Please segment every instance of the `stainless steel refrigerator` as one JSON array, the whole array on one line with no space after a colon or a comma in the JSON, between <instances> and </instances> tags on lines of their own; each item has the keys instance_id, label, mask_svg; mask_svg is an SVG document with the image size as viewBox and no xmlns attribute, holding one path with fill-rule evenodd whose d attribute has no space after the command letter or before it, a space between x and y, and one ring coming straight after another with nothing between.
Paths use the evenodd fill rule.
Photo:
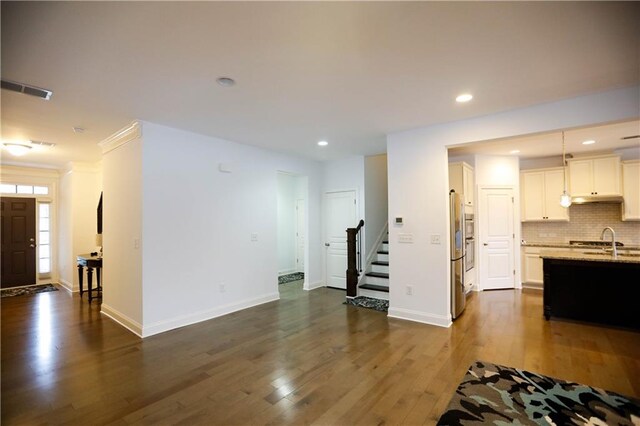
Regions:
<instances>
[{"instance_id":1,"label":"stainless steel refrigerator","mask_svg":"<svg viewBox=\"0 0 640 426\"><path fill-rule=\"evenodd\" d=\"M450 249L451 273L451 310L452 318L455 319L461 315L465 308L466 300L464 285L465 230L464 215L464 201L462 196L451 189L450 196L450 220L451 224Z\"/></svg>"}]
</instances>

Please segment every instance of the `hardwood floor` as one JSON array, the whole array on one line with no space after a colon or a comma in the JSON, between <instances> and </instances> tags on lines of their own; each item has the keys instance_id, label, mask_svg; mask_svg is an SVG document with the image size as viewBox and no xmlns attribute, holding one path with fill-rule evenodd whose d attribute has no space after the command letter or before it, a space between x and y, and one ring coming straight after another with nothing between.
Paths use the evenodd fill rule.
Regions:
<instances>
[{"instance_id":1,"label":"hardwood floor","mask_svg":"<svg viewBox=\"0 0 640 426\"><path fill-rule=\"evenodd\" d=\"M543 321L541 292L493 291L473 295L463 316L448 329L387 318L385 313L343 305L344 291L324 289L302 292L299 282L280 285L282 300L141 340L99 313L99 306L63 291L2 299L1 375L2 424L242 424L433 424L444 409L471 361L480 359L603 388L640 398L640 333L560 321Z\"/></svg>"}]
</instances>

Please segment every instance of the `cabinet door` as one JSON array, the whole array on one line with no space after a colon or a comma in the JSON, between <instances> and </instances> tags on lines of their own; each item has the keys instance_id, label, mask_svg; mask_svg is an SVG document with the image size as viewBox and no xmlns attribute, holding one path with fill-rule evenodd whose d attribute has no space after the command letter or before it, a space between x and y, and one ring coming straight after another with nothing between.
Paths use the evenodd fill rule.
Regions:
<instances>
[{"instance_id":1,"label":"cabinet door","mask_svg":"<svg viewBox=\"0 0 640 426\"><path fill-rule=\"evenodd\" d=\"M623 191L623 196L624 200L623 209L623 220L640 220L640 162L636 162L632 163L622 163Z\"/></svg>"},{"instance_id":2,"label":"cabinet door","mask_svg":"<svg viewBox=\"0 0 640 426\"><path fill-rule=\"evenodd\" d=\"M540 221L544 220L544 180L544 172L524 172L522 175L522 211L521 213L522 221Z\"/></svg>"},{"instance_id":3,"label":"cabinet door","mask_svg":"<svg viewBox=\"0 0 640 426\"><path fill-rule=\"evenodd\" d=\"M589 160L574 160L569 162L569 191L572 196L590 196L594 191L592 181L592 168L593 162L590 158Z\"/></svg>"},{"instance_id":4,"label":"cabinet door","mask_svg":"<svg viewBox=\"0 0 640 426\"><path fill-rule=\"evenodd\" d=\"M596 195L620 195L620 161L618 157L593 158L593 190Z\"/></svg>"},{"instance_id":5,"label":"cabinet door","mask_svg":"<svg viewBox=\"0 0 640 426\"><path fill-rule=\"evenodd\" d=\"M540 257L540 254L536 253L533 254L525 253L524 258L524 282L529 283L543 284L543 261Z\"/></svg>"},{"instance_id":6,"label":"cabinet door","mask_svg":"<svg viewBox=\"0 0 640 426\"><path fill-rule=\"evenodd\" d=\"M545 216L548 220L569 221L568 209L561 206L560 203L560 197L564 188L564 175L563 170L551 170L544 173L544 196Z\"/></svg>"},{"instance_id":7,"label":"cabinet door","mask_svg":"<svg viewBox=\"0 0 640 426\"><path fill-rule=\"evenodd\" d=\"M474 205L474 180L473 169L465 166L463 168L464 196L465 194L465 204L470 205Z\"/></svg>"}]
</instances>

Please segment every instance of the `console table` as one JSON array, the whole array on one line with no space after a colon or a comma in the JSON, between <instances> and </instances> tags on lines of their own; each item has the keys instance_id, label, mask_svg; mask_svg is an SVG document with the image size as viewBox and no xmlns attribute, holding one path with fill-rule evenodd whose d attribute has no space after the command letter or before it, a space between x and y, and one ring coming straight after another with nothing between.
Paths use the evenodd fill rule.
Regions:
<instances>
[{"instance_id":1,"label":"console table","mask_svg":"<svg viewBox=\"0 0 640 426\"><path fill-rule=\"evenodd\" d=\"M102 258L96 254L92 253L87 254L82 254L77 256L77 263L79 278L80 295L82 296L84 292L83 280L84 270L85 266L87 269L87 288L89 304L92 300L94 290L96 293L96 298L102 296L101 278ZM96 278L97 284L96 288L93 288L92 278L94 268L96 272Z\"/></svg>"}]
</instances>

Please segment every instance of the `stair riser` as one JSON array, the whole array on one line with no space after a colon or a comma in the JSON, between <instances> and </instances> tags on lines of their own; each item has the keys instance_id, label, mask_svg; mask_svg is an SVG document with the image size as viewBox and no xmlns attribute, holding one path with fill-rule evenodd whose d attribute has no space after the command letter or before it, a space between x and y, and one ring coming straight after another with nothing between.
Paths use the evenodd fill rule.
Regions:
<instances>
[{"instance_id":1,"label":"stair riser","mask_svg":"<svg viewBox=\"0 0 640 426\"><path fill-rule=\"evenodd\" d=\"M371 270L372 272L389 273L389 266L387 265L378 265L372 264L371 266Z\"/></svg>"},{"instance_id":2,"label":"stair riser","mask_svg":"<svg viewBox=\"0 0 640 426\"><path fill-rule=\"evenodd\" d=\"M382 243L382 247L381 250L384 251L389 251L389 244L387 243Z\"/></svg>"},{"instance_id":3,"label":"stair riser","mask_svg":"<svg viewBox=\"0 0 640 426\"><path fill-rule=\"evenodd\" d=\"M376 291L374 290L362 289L358 289L358 296L363 296L368 297L385 300L389 300L389 293Z\"/></svg>"},{"instance_id":4,"label":"stair riser","mask_svg":"<svg viewBox=\"0 0 640 426\"><path fill-rule=\"evenodd\" d=\"M377 259L375 260L382 261L389 261L389 255L387 254L377 254Z\"/></svg>"},{"instance_id":5,"label":"stair riser","mask_svg":"<svg viewBox=\"0 0 640 426\"><path fill-rule=\"evenodd\" d=\"M364 282L371 284L380 285L388 287L389 285L389 280L388 278L384 278L376 277L366 276L364 280Z\"/></svg>"}]
</instances>

